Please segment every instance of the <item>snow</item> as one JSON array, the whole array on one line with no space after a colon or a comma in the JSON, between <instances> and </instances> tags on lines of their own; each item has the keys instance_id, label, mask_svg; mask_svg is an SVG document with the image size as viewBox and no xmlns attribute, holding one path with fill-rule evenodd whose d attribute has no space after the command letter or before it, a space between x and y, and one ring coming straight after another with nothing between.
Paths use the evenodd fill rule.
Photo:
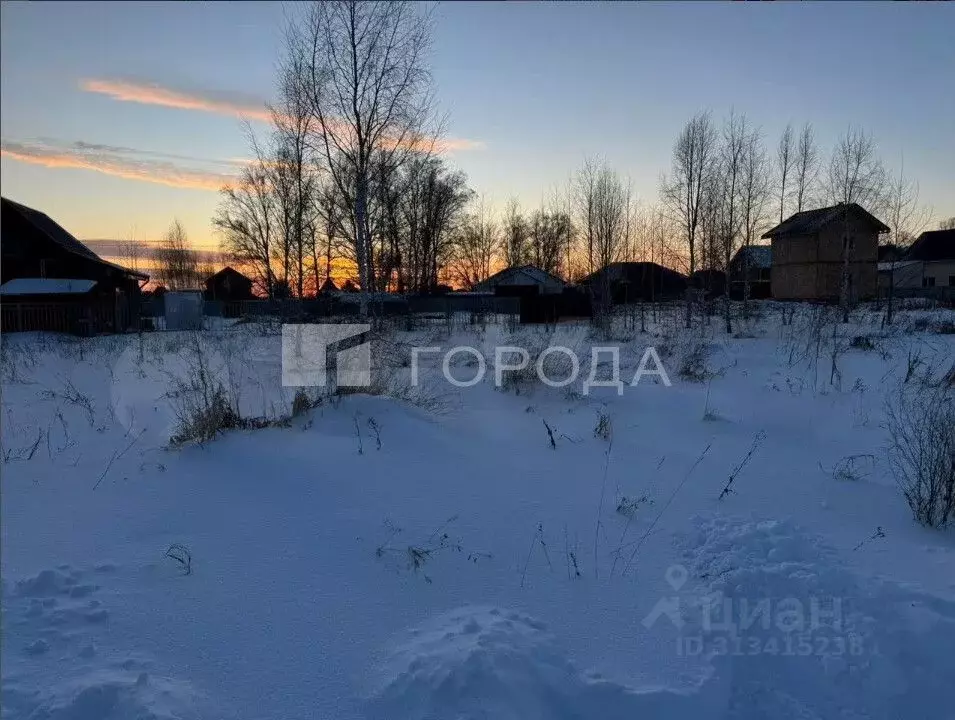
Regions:
<instances>
[{"instance_id":1,"label":"snow","mask_svg":"<svg viewBox=\"0 0 955 720\"><path fill-rule=\"evenodd\" d=\"M88 292L96 285L96 281L83 279L33 278L15 278L0 286L0 295L30 295L53 294L83 294Z\"/></svg>"},{"instance_id":2,"label":"snow","mask_svg":"<svg viewBox=\"0 0 955 720\"><path fill-rule=\"evenodd\" d=\"M280 387L281 335L261 324L235 325L221 330L78 339L41 334L4 335L2 349L2 714L4 718L526 718L953 718L950 681L955 670L955 535L915 525L885 461L884 405L913 355L942 373L955 356L955 336L933 331L953 321L952 311L901 309L895 327L883 330L877 313L857 312L845 336L870 335L878 350L846 349L832 383L828 357L807 356L802 313L787 326L770 303L761 317L728 338L715 320L706 332L709 380L682 380L677 369L700 341L679 331L680 313L648 318L649 334L618 326L613 334L629 382L648 343L659 348L673 385L647 380L618 396L614 388L493 387L493 370L473 388L442 382L440 356L422 358L426 390L388 396L347 393L277 427L228 432L202 446L168 447L198 338L210 377L220 378L247 416L276 417L289 413L295 389ZM495 345L563 343L589 364L590 347L607 343L587 327L563 326L557 332L495 324L397 334L391 354L421 346L475 345L491 359ZM833 472L848 455L871 456L849 480ZM451 365L456 377L469 379L477 368L461 353ZM189 567L165 554L177 542L190 552ZM594 434L601 414L610 418L612 440ZM411 370L395 359L390 387Z\"/></svg>"}]
</instances>

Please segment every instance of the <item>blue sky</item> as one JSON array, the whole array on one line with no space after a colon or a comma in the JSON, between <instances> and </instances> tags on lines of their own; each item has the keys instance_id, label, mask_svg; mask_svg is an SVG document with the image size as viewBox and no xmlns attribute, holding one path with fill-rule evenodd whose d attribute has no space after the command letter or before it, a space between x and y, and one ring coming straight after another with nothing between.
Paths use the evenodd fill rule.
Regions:
<instances>
[{"instance_id":1,"label":"blue sky","mask_svg":"<svg viewBox=\"0 0 955 720\"><path fill-rule=\"evenodd\" d=\"M786 123L812 122L824 152L850 123L862 126L876 137L884 162L919 181L923 201L940 217L955 215L955 7L949 4L865 3L651 3L446 3L436 7L432 64L440 106L448 113L447 135L480 144L453 152L450 160L469 175L472 187L498 206L513 194L530 207L566 182L587 156L600 155L629 177L643 202L655 202L660 173L668 168L672 143L682 124L698 110L711 109L718 120L734 108L762 128L772 146ZM277 3L7 3L0 10L2 73L0 184L4 195L45 210L81 238L157 237L176 216L199 245L214 245L210 220L219 199L214 187L249 153L239 113L253 111L271 97L285 19L296 7Z\"/></svg>"}]
</instances>

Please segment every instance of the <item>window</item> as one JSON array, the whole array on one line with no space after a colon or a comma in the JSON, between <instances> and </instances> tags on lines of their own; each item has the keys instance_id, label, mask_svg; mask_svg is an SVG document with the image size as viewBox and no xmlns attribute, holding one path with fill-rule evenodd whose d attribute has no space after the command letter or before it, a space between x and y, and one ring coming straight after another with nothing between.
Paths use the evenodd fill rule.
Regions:
<instances>
[{"instance_id":1,"label":"window","mask_svg":"<svg viewBox=\"0 0 955 720\"><path fill-rule=\"evenodd\" d=\"M936 281L935 277L923 277L923 287L935 287Z\"/></svg>"},{"instance_id":2,"label":"window","mask_svg":"<svg viewBox=\"0 0 955 720\"><path fill-rule=\"evenodd\" d=\"M955 286L955 275L950 275L948 278L948 285L951 286Z\"/></svg>"}]
</instances>

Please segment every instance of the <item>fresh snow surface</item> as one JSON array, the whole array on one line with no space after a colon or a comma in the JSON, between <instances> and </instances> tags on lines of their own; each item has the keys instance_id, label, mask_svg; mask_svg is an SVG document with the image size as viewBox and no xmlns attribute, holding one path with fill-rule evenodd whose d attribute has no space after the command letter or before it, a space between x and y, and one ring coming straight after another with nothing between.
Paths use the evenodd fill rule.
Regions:
<instances>
[{"instance_id":1,"label":"fresh snow surface","mask_svg":"<svg viewBox=\"0 0 955 720\"><path fill-rule=\"evenodd\" d=\"M951 311L905 310L887 331L876 312L858 311L849 326L835 326L847 346L832 374L826 339L817 354L807 336L809 307L784 326L780 307L768 304L734 336L726 336L717 317L703 329L710 380L681 380L678 371L702 333L680 330L681 312L648 316L648 333L620 318L607 342L586 327L536 328L465 324L375 338L372 351L387 394L342 394L278 427L228 432L201 446L169 447L186 377L195 370L197 341L210 377L219 377L245 416L278 417L289 414L295 388L281 388L281 334L265 321L202 332L77 339L35 334L4 336L2 347L2 717L6 719L314 718L394 720L835 719L955 719L955 534L915 525L886 461L885 406L915 356L921 372L945 373L955 356ZM591 345L619 345L624 382L630 381L647 344L658 348L673 386L647 379L618 396L612 388L493 387L493 370L475 387L454 387L442 380L440 355L423 358L421 391L407 392L410 346L475 345L491 360L498 344L543 348L549 342L576 348L588 375ZM456 377L469 380L478 368L463 352L451 364ZM849 338L871 335L876 350L848 348ZM188 565L166 555L174 543L188 551ZM847 456L856 456L851 479L837 469Z\"/></svg>"}]
</instances>

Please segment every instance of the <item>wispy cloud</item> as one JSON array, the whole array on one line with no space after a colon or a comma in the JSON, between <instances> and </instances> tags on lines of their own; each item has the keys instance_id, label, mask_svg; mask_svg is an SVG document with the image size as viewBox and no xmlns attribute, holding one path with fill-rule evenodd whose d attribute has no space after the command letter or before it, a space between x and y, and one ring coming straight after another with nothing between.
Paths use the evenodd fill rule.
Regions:
<instances>
[{"instance_id":1,"label":"wispy cloud","mask_svg":"<svg viewBox=\"0 0 955 720\"><path fill-rule=\"evenodd\" d=\"M264 102L233 94L190 91L161 86L157 83L128 80L90 78L81 80L80 86L84 91L105 95L119 101L218 114L248 120L270 123L273 115ZM439 152L447 152L482 148L482 143L473 140L454 138L444 138L434 142L434 149Z\"/></svg>"},{"instance_id":2,"label":"wispy cloud","mask_svg":"<svg viewBox=\"0 0 955 720\"><path fill-rule=\"evenodd\" d=\"M214 161L124 147L81 142L61 143L48 139L24 142L4 140L0 141L0 151L3 157L21 162L53 168L83 169L121 178L165 185L170 187L217 191L224 185L236 179L232 174L183 165L180 161L234 165L229 161Z\"/></svg>"},{"instance_id":3,"label":"wispy cloud","mask_svg":"<svg viewBox=\"0 0 955 720\"><path fill-rule=\"evenodd\" d=\"M79 86L87 92L102 94L119 101L220 114L267 123L271 121L271 114L264 102L259 102L219 93L199 93L164 87L159 84L127 80L97 79L83 79Z\"/></svg>"}]
</instances>

